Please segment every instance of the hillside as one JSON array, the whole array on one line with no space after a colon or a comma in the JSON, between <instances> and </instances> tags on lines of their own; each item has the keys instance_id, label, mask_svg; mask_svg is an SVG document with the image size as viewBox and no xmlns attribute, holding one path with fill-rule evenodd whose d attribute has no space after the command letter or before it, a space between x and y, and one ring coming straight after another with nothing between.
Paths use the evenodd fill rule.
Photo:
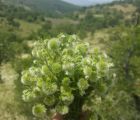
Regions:
<instances>
[{"instance_id":1,"label":"hillside","mask_svg":"<svg viewBox=\"0 0 140 120\"><path fill-rule=\"evenodd\" d=\"M18 6L21 6L25 8L30 10L39 11L49 14L55 13L60 14L72 12L79 9L81 7L79 7L75 5L70 4L60 0L1 0L5 3Z\"/></svg>"}]
</instances>

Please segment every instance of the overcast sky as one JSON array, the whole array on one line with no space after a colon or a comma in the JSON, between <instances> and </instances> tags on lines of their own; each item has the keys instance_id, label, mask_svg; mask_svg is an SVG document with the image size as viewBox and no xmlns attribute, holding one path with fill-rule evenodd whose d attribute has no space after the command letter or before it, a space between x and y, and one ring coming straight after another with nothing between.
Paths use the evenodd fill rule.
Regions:
<instances>
[{"instance_id":1,"label":"overcast sky","mask_svg":"<svg viewBox=\"0 0 140 120\"><path fill-rule=\"evenodd\" d=\"M62 0L64 1L78 5L86 6L89 5L100 3L104 3L114 1L112 0Z\"/></svg>"}]
</instances>

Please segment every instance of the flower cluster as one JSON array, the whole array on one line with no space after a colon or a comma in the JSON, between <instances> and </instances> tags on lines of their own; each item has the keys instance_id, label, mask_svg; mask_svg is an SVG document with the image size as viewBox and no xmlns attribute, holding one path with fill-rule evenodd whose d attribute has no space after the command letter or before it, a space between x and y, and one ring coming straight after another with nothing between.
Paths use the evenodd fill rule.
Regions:
<instances>
[{"instance_id":1,"label":"flower cluster","mask_svg":"<svg viewBox=\"0 0 140 120\"><path fill-rule=\"evenodd\" d=\"M26 86L26 90L23 91L22 99L26 102L31 102L35 104L32 109L34 116L40 117L46 113L52 114L58 112L63 115L71 114L74 107L75 111L79 111L80 105L82 108L86 108L87 101L96 98L95 101L101 102L101 98L108 90L112 80L112 71L111 67L113 66L110 62L106 54L102 54L96 49L94 49L93 53L90 53L89 48L89 44L81 41L79 39L76 35L66 35L61 34L57 38L47 39L40 41L36 42L32 54L34 58L33 65L29 69L22 72L21 82Z\"/></svg>"}]
</instances>

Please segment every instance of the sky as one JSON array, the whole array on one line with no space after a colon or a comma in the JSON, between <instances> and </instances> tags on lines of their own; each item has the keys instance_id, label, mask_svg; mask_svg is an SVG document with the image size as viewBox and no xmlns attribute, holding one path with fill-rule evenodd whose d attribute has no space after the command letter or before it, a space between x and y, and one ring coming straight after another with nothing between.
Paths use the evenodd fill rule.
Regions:
<instances>
[{"instance_id":1,"label":"sky","mask_svg":"<svg viewBox=\"0 0 140 120\"><path fill-rule=\"evenodd\" d=\"M78 5L85 6L92 5L100 3L104 3L114 1L112 0L62 0L64 1Z\"/></svg>"}]
</instances>

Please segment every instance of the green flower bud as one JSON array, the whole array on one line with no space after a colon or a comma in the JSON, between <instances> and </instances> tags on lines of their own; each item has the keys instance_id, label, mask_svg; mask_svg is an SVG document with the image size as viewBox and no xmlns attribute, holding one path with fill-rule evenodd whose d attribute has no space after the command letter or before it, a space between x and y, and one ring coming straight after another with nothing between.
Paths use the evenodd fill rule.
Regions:
<instances>
[{"instance_id":1,"label":"green flower bud","mask_svg":"<svg viewBox=\"0 0 140 120\"><path fill-rule=\"evenodd\" d=\"M43 51L39 50L36 52L36 56L39 58L43 57L42 56L42 52Z\"/></svg>"},{"instance_id":2,"label":"green flower bud","mask_svg":"<svg viewBox=\"0 0 140 120\"><path fill-rule=\"evenodd\" d=\"M61 33L61 34L57 36L60 38L65 38L66 36L65 35Z\"/></svg>"},{"instance_id":3,"label":"green flower bud","mask_svg":"<svg viewBox=\"0 0 140 120\"><path fill-rule=\"evenodd\" d=\"M35 115L37 117L43 117L46 113L46 107L45 106L41 104L36 104L38 105L33 106L32 111L33 115Z\"/></svg>"},{"instance_id":4,"label":"green flower bud","mask_svg":"<svg viewBox=\"0 0 140 120\"><path fill-rule=\"evenodd\" d=\"M108 104L109 106L113 106L112 105L114 101L113 102L113 97L111 95L107 95L105 99L107 105Z\"/></svg>"},{"instance_id":5,"label":"green flower bud","mask_svg":"<svg viewBox=\"0 0 140 120\"><path fill-rule=\"evenodd\" d=\"M29 85L32 84L33 81L31 80L30 75L28 72L24 72L21 78L21 83L25 85Z\"/></svg>"},{"instance_id":6,"label":"green flower bud","mask_svg":"<svg viewBox=\"0 0 140 120\"><path fill-rule=\"evenodd\" d=\"M36 50L32 50L32 54L35 58L37 55L37 54Z\"/></svg>"},{"instance_id":7,"label":"green flower bud","mask_svg":"<svg viewBox=\"0 0 140 120\"><path fill-rule=\"evenodd\" d=\"M41 78L37 79L37 85L40 89L41 88L43 84L43 80L44 79Z\"/></svg>"},{"instance_id":8,"label":"green flower bud","mask_svg":"<svg viewBox=\"0 0 140 120\"><path fill-rule=\"evenodd\" d=\"M70 86L61 86L60 89L60 91L62 94L67 92L71 93L72 89L71 90Z\"/></svg>"},{"instance_id":9,"label":"green flower bud","mask_svg":"<svg viewBox=\"0 0 140 120\"><path fill-rule=\"evenodd\" d=\"M51 39L48 43L48 49L54 50L58 49L59 45L58 39Z\"/></svg>"},{"instance_id":10,"label":"green flower bud","mask_svg":"<svg viewBox=\"0 0 140 120\"><path fill-rule=\"evenodd\" d=\"M102 98L97 96L96 96L94 100L94 103L97 105L101 104L102 100Z\"/></svg>"},{"instance_id":11,"label":"green flower bud","mask_svg":"<svg viewBox=\"0 0 140 120\"><path fill-rule=\"evenodd\" d=\"M36 97L35 93L31 91L27 90L24 90L23 93L22 98L25 102L29 102L35 99Z\"/></svg>"},{"instance_id":12,"label":"green flower bud","mask_svg":"<svg viewBox=\"0 0 140 120\"><path fill-rule=\"evenodd\" d=\"M65 63L67 64L63 64L63 70L70 71L68 70L73 70L74 68L74 63Z\"/></svg>"},{"instance_id":13,"label":"green flower bud","mask_svg":"<svg viewBox=\"0 0 140 120\"><path fill-rule=\"evenodd\" d=\"M69 43L71 43L79 39L78 38L76 35L71 35L68 40Z\"/></svg>"},{"instance_id":14,"label":"green flower bud","mask_svg":"<svg viewBox=\"0 0 140 120\"><path fill-rule=\"evenodd\" d=\"M88 81L82 78L78 81L77 85L80 91L81 95L83 95L84 94L86 89L88 89L89 86Z\"/></svg>"},{"instance_id":15,"label":"green flower bud","mask_svg":"<svg viewBox=\"0 0 140 120\"><path fill-rule=\"evenodd\" d=\"M69 111L69 110L68 106L57 106L56 108L57 112L63 115L67 114Z\"/></svg>"},{"instance_id":16,"label":"green flower bud","mask_svg":"<svg viewBox=\"0 0 140 120\"><path fill-rule=\"evenodd\" d=\"M76 47L76 51L81 54L84 55L88 52L88 46L85 44L78 44Z\"/></svg>"},{"instance_id":17,"label":"green flower bud","mask_svg":"<svg viewBox=\"0 0 140 120\"><path fill-rule=\"evenodd\" d=\"M73 75L74 71L74 67L75 67L74 63L65 63L65 65L64 63L62 67L66 74L67 75Z\"/></svg>"},{"instance_id":18,"label":"green flower bud","mask_svg":"<svg viewBox=\"0 0 140 120\"><path fill-rule=\"evenodd\" d=\"M29 71L32 76L41 76L40 69L39 68L31 67L30 69L29 67Z\"/></svg>"},{"instance_id":19,"label":"green flower bud","mask_svg":"<svg viewBox=\"0 0 140 120\"><path fill-rule=\"evenodd\" d=\"M68 92L63 90L63 92L61 92L61 96L60 96L60 99L63 101L64 104L69 105L73 102L74 98L73 94L71 92ZM62 91L62 90L61 90Z\"/></svg>"},{"instance_id":20,"label":"green flower bud","mask_svg":"<svg viewBox=\"0 0 140 120\"><path fill-rule=\"evenodd\" d=\"M61 65L58 63L53 63L52 65L52 69L54 73L60 73L62 69Z\"/></svg>"},{"instance_id":21,"label":"green flower bud","mask_svg":"<svg viewBox=\"0 0 140 120\"><path fill-rule=\"evenodd\" d=\"M87 57L83 59L82 60L82 64L85 65L92 65L93 63L93 59L89 58L91 57Z\"/></svg>"},{"instance_id":22,"label":"green flower bud","mask_svg":"<svg viewBox=\"0 0 140 120\"><path fill-rule=\"evenodd\" d=\"M42 89L45 94L47 95L51 95L55 93L55 91L56 93L58 88L56 84L56 83L46 81L43 85Z\"/></svg>"},{"instance_id":23,"label":"green flower bud","mask_svg":"<svg viewBox=\"0 0 140 120\"><path fill-rule=\"evenodd\" d=\"M65 77L62 81L62 85L67 86L69 86L70 82L70 79L67 77Z\"/></svg>"},{"instance_id":24,"label":"green flower bud","mask_svg":"<svg viewBox=\"0 0 140 120\"><path fill-rule=\"evenodd\" d=\"M35 87L33 90L34 94L37 96L39 96L41 93L40 94L41 90L39 87Z\"/></svg>"},{"instance_id":25,"label":"green flower bud","mask_svg":"<svg viewBox=\"0 0 140 120\"><path fill-rule=\"evenodd\" d=\"M90 77L92 74L92 68L87 66L83 69L84 74L86 77Z\"/></svg>"},{"instance_id":26,"label":"green flower bud","mask_svg":"<svg viewBox=\"0 0 140 120\"><path fill-rule=\"evenodd\" d=\"M50 71L47 65L43 65L41 71L43 75L49 74L50 72Z\"/></svg>"},{"instance_id":27,"label":"green flower bud","mask_svg":"<svg viewBox=\"0 0 140 120\"><path fill-rule=\"evenodd\" d=\"M82 107L83 112L84 111L92 111L92 109L91 105L93 104L91 100L92 99L89 99L85 100L85 101Z\"/></svg>"},{"instance_id":28,"label":"green flower bud","mask_svg":"<svg viewBox=\"0 0 140 120\"><path fill-rule=\"evenodd\" d=\"M73 50L71 49L64 49L62 52L63 55L68 55L72 56L73 54Z\"/></svg>"},{"instance_id":29,"label":"green flower bud","mask_svg":"<svg viewBox=\"0 0 140 120\"><path fill-rule=\"evenodd\" d=\"M32 62L36 65L39 64L39 61L35 60Z\"/></svg>"},{"instance_id":30,"label":"green flower bud","mask_svg":"<svg viewBox=\"0 0 140 120\"><path fill-rule=\"evenodd\" d=\"M55 96L48 96L44 98L44 101L45 105L50 106L54 105L56 101L55 98Z\"/></svg>"},{"instance_id":31,"label":"green flower bud","mask_svg":"<svg viewBox=\"0 0 140 120\"><path fill-rule=\"evenodd\" d=\"M107 67L107 65L105 61L104 60L100 60L96 65L97 70L100 71L105 71Z\"/></svg>"}]
</instances>

